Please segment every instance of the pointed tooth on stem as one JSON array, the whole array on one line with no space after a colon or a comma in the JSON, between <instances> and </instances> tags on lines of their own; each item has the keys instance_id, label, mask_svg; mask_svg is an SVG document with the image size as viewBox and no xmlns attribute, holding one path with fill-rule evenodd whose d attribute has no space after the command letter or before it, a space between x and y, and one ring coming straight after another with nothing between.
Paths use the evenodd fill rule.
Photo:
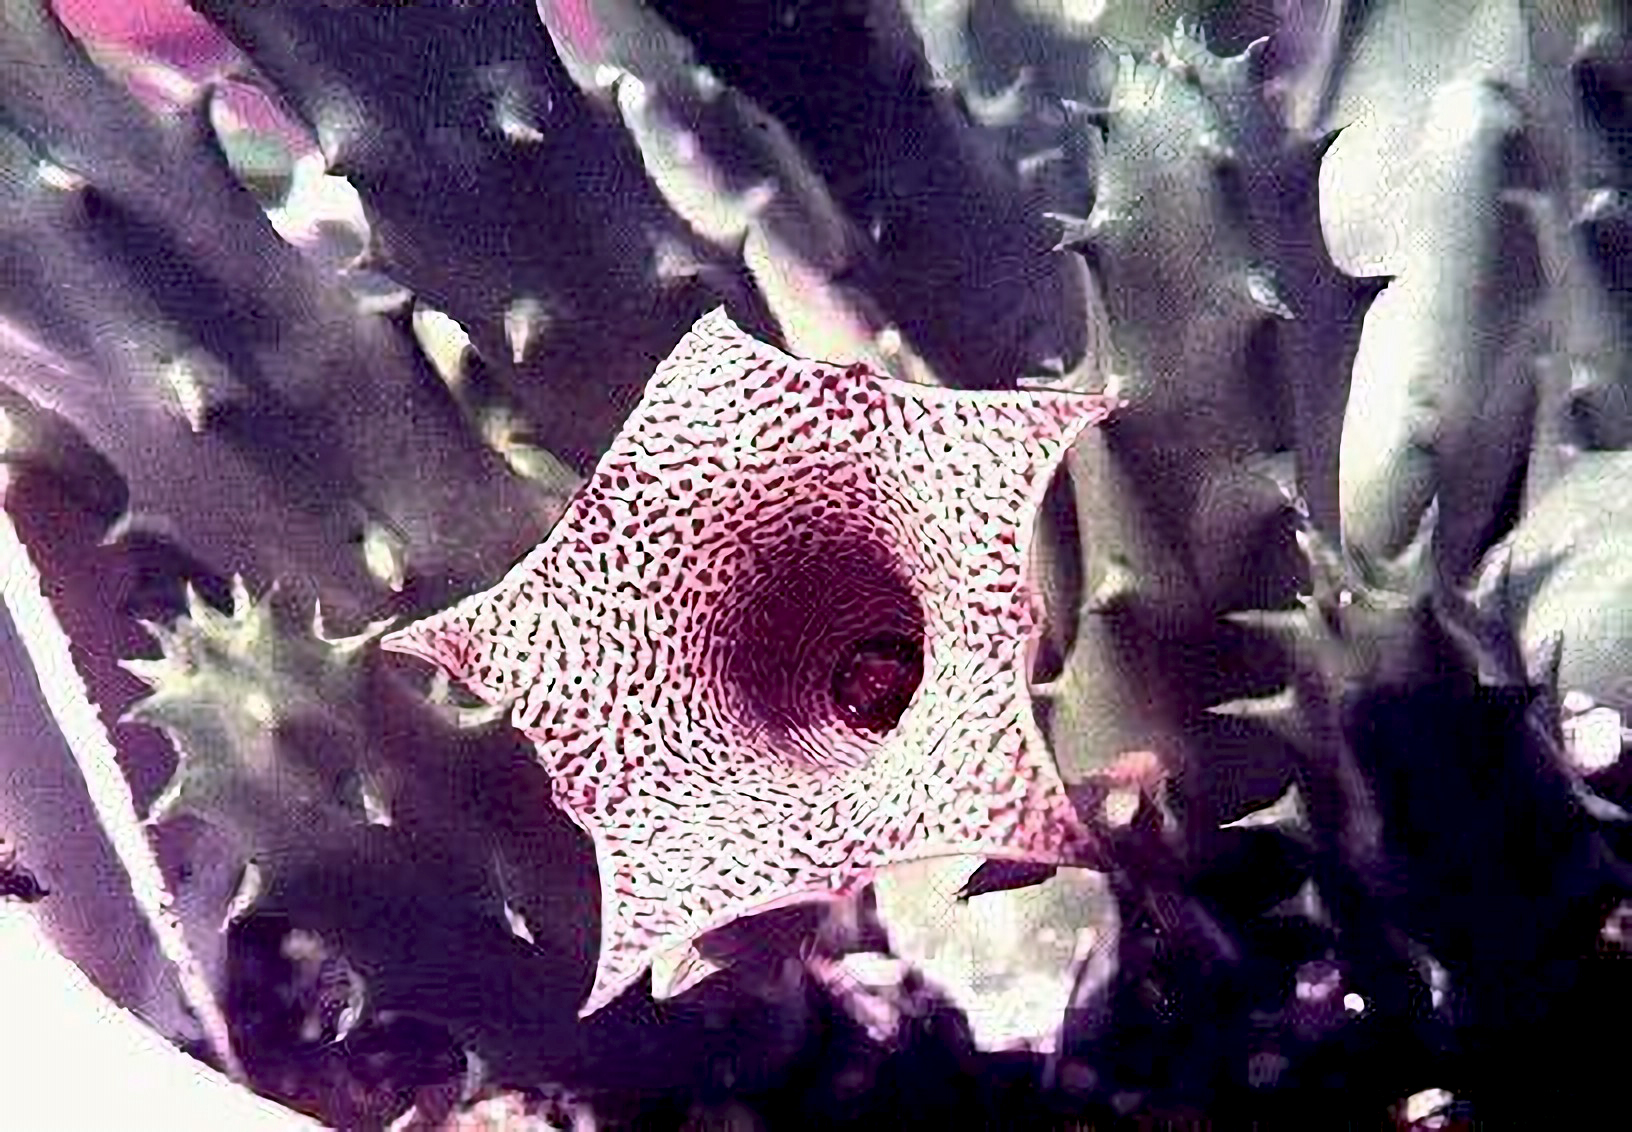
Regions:
<instances>
[{"instance_id":1,"label":"pointed tooth on stem","mask_svg":"<svg viewBox=\"0 0 1632 1132\"><path fill-rule=\"evenodd\" d=\"M680 996L722 968L701 955L693 945L688 944L655 955L650 969L651 991L654 1000L663 1001Z\"/></svg>"},{"instance_id":2,"label":"pointed tooth on stem","mask_svg":"<svg viewBox=\"0 0 1632 1132\"><path fill-rule=\"evenodd\" d=\"M1208 714L1221 717L1240 719L1258 723L1299 749L1306 749L1309 742L1309 731L1302 703L1294 688L1289 687L1264 697L1247 697L1215 705L1206 709Z\"/></svg>"}]
</instances>

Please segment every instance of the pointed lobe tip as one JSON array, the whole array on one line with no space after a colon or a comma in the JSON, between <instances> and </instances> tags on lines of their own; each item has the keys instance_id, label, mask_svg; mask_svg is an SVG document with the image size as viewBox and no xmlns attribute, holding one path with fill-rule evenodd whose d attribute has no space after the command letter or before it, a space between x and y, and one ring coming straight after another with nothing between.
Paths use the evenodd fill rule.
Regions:
<instances>
[{"instance_id":1,"label":"pointed lobe tip","mask_svg":"<svg viewBox=\"0 0 1632 1132\"><path fill-rule=\"evenodd\" d=\"M379 637L379 646L382 651L414 657L432 664L444 670L455 679L463 679L467 674L470 662L470 643L466 635L440 617L433 617Z\"/></svg>"}]
</instances>

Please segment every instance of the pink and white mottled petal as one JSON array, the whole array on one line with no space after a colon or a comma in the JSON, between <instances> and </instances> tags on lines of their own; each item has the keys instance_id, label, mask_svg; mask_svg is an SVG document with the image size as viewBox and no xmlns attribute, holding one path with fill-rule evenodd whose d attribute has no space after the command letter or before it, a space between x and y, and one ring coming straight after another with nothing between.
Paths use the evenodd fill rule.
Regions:
<instances>
[{"instance_id":1,"label":"pink and white mottled petal","mask_svg":"<svg viewBox=\"0 0 1632 1132\"><path fill-rule=\"evenodd\" d=\"M1076 435L1109 412L1104 399L1059 393L961 393L790 358L746 336L719 311L703 318L655 373L643 400L552 534L493 589L387 639L385 645L431 659L490 699L515 701L513 723L533 739L554 780L557 802L595 838L603 886L603 952L587 1014L627 987L652 959L736 918L799 900L831 896L884 864L936 855L971 854L1062 863L1082 859L1091 846L1031 714L1025 661L1037 611L1027 580L1027 548L1044 489ZM921 677L893 726L862 727L840 707L834 677L858 644L883 638L921 653Z\"/></svg>"}]
</instances>

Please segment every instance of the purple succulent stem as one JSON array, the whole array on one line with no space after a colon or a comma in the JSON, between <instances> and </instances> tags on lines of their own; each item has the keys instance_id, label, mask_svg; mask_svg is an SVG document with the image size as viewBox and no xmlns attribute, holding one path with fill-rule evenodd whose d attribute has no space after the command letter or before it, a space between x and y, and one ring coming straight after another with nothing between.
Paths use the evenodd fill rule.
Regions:
<instances>
[{"instance_id":1,"label":"purple succulent stem","mask_svg":"<svg viewBox=\"0 0 1632 1132\"><path fill-rule=\"evenodd\" d=\"M7 821L63 871L54 881L62 896L43 912L53 937L121 1002L144 1001L160 1016L150 1020L175 1033L180 1020L163 1018L163 998L153 1001L168 974L178 982L182 1001L195 1018L215 1059L230 1076L242 1078L222 1013L182 929L154 849L138 819L135 802L106 727L89 695L71 644L47 593L97 578L70 568L56 555L45 557L54 582L46 586L24 543L29 534L62 551L72 547L81 561L102 532L99 521L87 522L52 480L24 473L5 477L5 512L0 514L0 560L8 618L7 648L13 658L3 667L9 679L28 683L5 698L23 740L9 750L23 753L1 802L20 811ZM111 666L112 654L93 652L103 663Z\"/></svg>"},{"instance_id":2,"label":"purple succulent stem","mask_svg":"<svg viewBox=\"0 0 1632 1132\"><path fill-rule=\"evenodd\" d=\"M174 540L222 576L241 573L257 591L277 579L291 603L318 595L337 627L367 619L399 589L399 604L433 604L502 568L547 524L550 504L535 482L522 480L478 435L413 341L406 309L387 317L362 309L345 287L280 239L255 197L239 184L221 152L206 97L180 115L154 116L105 75L66 32L33 4L17 4L0 13L0 95L24 156L37 153L36 173L9 181L0 215L0 305L28 361L9 370L7 380L32 401L61 411L115 465L130 485L133 526L156 520L175 532ZM361 543L371 530L396 543L406 580L392 584L366 566Z\"/></svg>"},{"instance_id":3,"label":"purple succulent stem","mask_svg":"<svg viewBox=\"0 0 1632 1132\"><path fill-rule=\"evenodd\" d=\"M86 46L127 60L135 66L133 90L142 96L144 73L159 67L197 83L241 68L241 56L218 30L180 0L52 0L51 7L67 29ZM226 102L245 128L274 136L297 152L309 150L313 144L308 134L281 112L268 97L246 86L234 85L223 94Z\"/></svg>"},{"instance_id":4,"label":"purple succulent stem","mask_svg":"<svg viewBox=\"0 0 1632 1132\"><path fill-rule=\"evenodd\" d=\"M593 105L573 88L530 2L495 0L479 5L259 5L193 0L238 45L278 90L280 99L319 138L331 172L352 181L368 210L375 254L417 296L466 327L493 380L514 400L539 444L586 471L639 395L644 378L711 300L695 278L665 278L658 253L666 247L701 262L711 258L684 230L645 175L638 154L605 108ZM360 52L374 55L381 65L360 70L353 65ZM518 335L517 320L535 328Z\"/></svg>"},{"instance_id":5,"label":"purple succulent stem","mask_svg":"<svg viewBox=\"0 0 1632 1132\"><path fill-rule=\"evenodd\" d=\"M853 223L873 233L870 261L854 264L846 281L880 304L910 345L947 384L968 388L1006 388L1057 363L1068 369L1082 361L1088 342L1086 323L1087 279L1077 260L1054 249L1055 227L1028 212L1018 174L1000 163L996 150L935 83L921 45L899 3L879 0L858 5L656 4L648 6L693 45L697 61L775 118L791 135ZM540 5L540 14L556 30L570 29L587 56L617 64L640 56L649 7L615 0Z\"/></svg>"}]
</instances>

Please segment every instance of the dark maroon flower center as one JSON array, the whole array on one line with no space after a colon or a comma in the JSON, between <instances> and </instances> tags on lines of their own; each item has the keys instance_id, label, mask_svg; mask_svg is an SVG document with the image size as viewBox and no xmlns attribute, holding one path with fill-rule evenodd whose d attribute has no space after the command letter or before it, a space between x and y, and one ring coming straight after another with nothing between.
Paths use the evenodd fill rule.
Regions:
<instances>
[{"instance_id":1,"label":"dark maroon flower center","mask_svg":"<svg viewBox=\"0 0 1632 1132\"><path fill-rule=\"evenodd\" d=\"M887 731L895 726L906 709L923 676L922 648L917 640L903 634L887 633L867 638L851 646L841 657L834 670L832 688L834 701L852 725L872 731Z\"/></svg>"}]
</instances>

